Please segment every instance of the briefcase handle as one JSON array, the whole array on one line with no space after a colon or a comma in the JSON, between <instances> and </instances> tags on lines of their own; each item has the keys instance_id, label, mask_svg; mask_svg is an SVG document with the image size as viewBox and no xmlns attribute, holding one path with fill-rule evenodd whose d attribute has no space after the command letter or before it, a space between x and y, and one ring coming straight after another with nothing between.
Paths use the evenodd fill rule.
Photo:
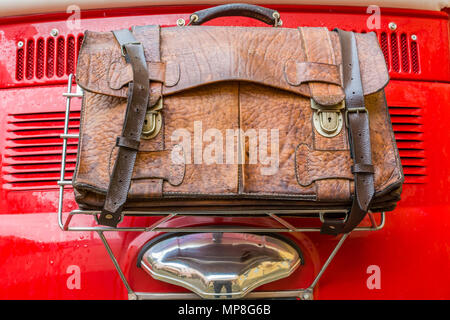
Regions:
<instances>
[{"instance_id":1,"label":"briefcase handle","mask_svg":"<svg viewBox=\"0 0 450 320\"><path fill-rule=\"evenodd\" d=\"M250 4L238 3L229 4L221 5L197 11L190 15L190 21L187 25L200 25L208 21L219 17L234 16L243 16L253 18L263 22L269 25L277 27L282 25L279 12L275 10Z\"/></svg>"}]
</instances>

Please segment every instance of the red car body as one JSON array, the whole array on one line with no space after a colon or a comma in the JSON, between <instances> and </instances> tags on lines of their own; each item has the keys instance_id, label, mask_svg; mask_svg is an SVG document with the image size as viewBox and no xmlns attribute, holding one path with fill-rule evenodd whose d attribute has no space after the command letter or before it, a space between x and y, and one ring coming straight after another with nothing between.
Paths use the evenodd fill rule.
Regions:
<instances>
[{"instance_id":1,"label":"red car body","mask_svg":"<svg viewBox=\"0 0 450 320\"><path fill-rule=\"evenodd\" d=\"M148 7L81 11L81 30L69 29L66 21L70 14L62 13L0 18L0 299L127 299L127 293L98 235L93 232L67 232L60 229L57 222L58 188L62 141L59 137L63 129L65 101L62 95L66 88L68 74L75 72L77 53L85 30L107 31L136 25L159 24L164 27L176 25L176 20L204 7L196 6ZM364 32L376 31L389 68L391 80L385 90L405 175L405 182L401 200L395 211L387 213L385 227L378 231L357 231L350 235L319 282L314 293L315 299L450 299L450 86L449 17L447 12L381 8L380 29L368 30L366 7L349 7L272 5L280 12L284 27L319 26ZM151 232L108 232L106 236L131 286L141 292L187 292L186 289L153 279L136 266L136 258L142 245L158 234ZM304 252L305 264L290 277L261 286L257 291L289 290L306 287L313 279L339 238L313 233L289 233ZM173 220L172 225L184 226L218 224L275 225L273 221L266 219L203 217L181 217ZM263 26L254 20L230 17L212 20L208 25ZM80 102L74 99L69 127L72 134L78 131ZM69 140L67 165L68 179L75 166L76 140ZM65 188L64 212L76 209L72 190ZM125 223L130 226L148 225L157 218L127 218ZM84 217L73 223L95 225L91 217ZM376 272L379 282L375 288L370 285ZM79 283L73 285L74 276L79 277ZM391 22L396 23L396 29L388 28Z\"/></svg>"}]
</instances>

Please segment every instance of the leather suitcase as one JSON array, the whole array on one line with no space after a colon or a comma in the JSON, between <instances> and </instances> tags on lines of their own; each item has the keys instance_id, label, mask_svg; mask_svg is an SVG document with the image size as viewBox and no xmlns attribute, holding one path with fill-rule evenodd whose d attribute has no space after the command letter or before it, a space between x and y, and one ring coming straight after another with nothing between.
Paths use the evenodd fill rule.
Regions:
<instances>
[{"instance_id":1,"label":"leather suitcase","mask_svg":"<svg viewBox=\"0 0 450 320\"><path fill-rule=\"evenodd\" d=\"M279 15L276 11L251 5L233 4L202 10L191 15L190 25L177 27L141 26L110 32L85 32L76 72L77 83L84 91L81 114L80 139L73 185L80 208L101 209L98 223L114 227L121 221L124 209L154 210L232 210L244 213L260 209L343 209L349 212L343 217L327 216L322 226L322 233L336 234L351 231L363 218L367 211L392 211L400 197L403 174L383 89L389 81L387 68L375 34L371 32L363 34L315 27L281 28ZM214 17L240 15L256 18L276 27L227 27L199 26Z\"/></svg>"}]
</instances>

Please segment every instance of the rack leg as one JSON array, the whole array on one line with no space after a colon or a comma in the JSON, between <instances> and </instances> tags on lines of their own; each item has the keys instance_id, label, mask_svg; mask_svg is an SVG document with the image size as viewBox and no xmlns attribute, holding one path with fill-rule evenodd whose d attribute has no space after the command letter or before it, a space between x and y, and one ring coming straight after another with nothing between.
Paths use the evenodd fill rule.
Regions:
<instances>
[{"instance_id":1,"label":"rack leg","mask_svg":"<svg viewBox=\"0 0 450 320\"><path fill-rule=\"evenodd\" d=\"M318 282L325 271L330 264L342 245L343 243L351 232L349 233L343 234L341 238L331 253L319 272L310 286L306 289L304 295L303 293L303 297L305 300L309 300L313 298L313 291Z\"/></svg>"},{"instance_id":2,"label":"rack leg","mask_svg":"<svg viewBox=\"0 0 450 320\"><path fill-rule=\"evenodd\" d=\"M131 300L136 300L137 298L136 294L134 292L131 288L126 279L112 251L112 250L103 233L103 231L97 231L97 232L105 247L113 263L115 268L119 275L122 281L125 286L128 293L128 298Z\"/></svg>"}]
</instances>

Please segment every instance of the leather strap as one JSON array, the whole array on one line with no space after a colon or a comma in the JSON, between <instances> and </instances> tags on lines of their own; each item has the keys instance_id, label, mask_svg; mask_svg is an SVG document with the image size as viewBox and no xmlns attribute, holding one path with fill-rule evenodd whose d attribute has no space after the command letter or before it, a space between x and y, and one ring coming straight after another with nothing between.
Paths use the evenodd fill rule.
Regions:
<instances>
[{"instance_id":1,"label":"leather strap","mask_svg":"<svg viewBox=\"0 0 450 320\"><path fill-rule=\"evenodd\" d=\"M374 194L374 172L372 163L371 148L369 125L369 115L364 103L364 99L357 48L356 39L354 33L337 29L340 39L342 51L343 77L346 106L346 113L351 155L354 163L352 169L354 176L354 193L352 206L346 220L325 220L321 229L321 233L332 234L347 233L351 231L362 221L366 214Z\"/></svg>"},{"instance_id":2,"label":"leather strap","mask_svg":"<svg viewBox=\"0 0 450 320\"><path fill-rule=\"evenodd\" d=\"M129 85L127 106L124 123L121 136L117 137L118 154L112 171L104 205L98 220L99 224L114 227L122 220L122 209L127 197L131 182L131 179L139 145L139 141L143 126L149 98L149 76L143 46L127 28L119 31L113 31L115 37L121 47L122 53L125 57L127 63L131 65L133 72L133 80Z\"/></svg>"}]
</instances>

